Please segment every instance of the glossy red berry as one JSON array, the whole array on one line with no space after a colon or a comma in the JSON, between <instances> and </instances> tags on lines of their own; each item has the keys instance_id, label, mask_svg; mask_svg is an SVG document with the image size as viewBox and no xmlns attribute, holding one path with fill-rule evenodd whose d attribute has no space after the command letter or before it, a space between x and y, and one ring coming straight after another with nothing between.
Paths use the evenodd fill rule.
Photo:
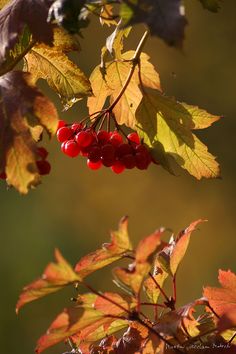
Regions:
<instances>
[{"instance_id":1,"label":"glossy red berry","mask_svg":"<svg viewBox=\"0 0 236 354\"><path fill-rule=\"evenodd\" d=\"M41 159L45 160L46 159L48 155L48 151L43 147L38 147L37 149L37 153L41 158Z\"/></svg>"},{"instance_id":2,"label":"glossy red berry","mask_svg":"<svg viewBox=\"0 0 236 354\"><path fill-rule=\"evenodd\" d=\"M66 154L65 150L65 146L67 142L68 141L64 141L61 145L61 151L65 154Z\"/></svg>"},{"instance_id":3,"label":"glossy red berry","mask_svg":"<svg viewBox=\"0 0 236 354\"><path fill-rule=\"evenodd\" d=\"M65 154L71 157L75 157L80 153L80 149L77 143L73 140L68 140L70 141L67 141L64 148L65 152Z\"/></svg>"},{"instance_id":4,"label":"glossy red berry","mask_svg":"<svg viewBox=\"0 0 236 354\"><path fill-rule=\"evenodd\" d=\"M136 161L134 155L130 154L126 154L128 155L124 155L121 159L122 164L128 169L133 169L136 165Z\"/></svg>"},{"instance_id":5,"label":"glossy red berry","mask_svg":"<svg viewBox=\"0 0 236 354\"><path fill-rule=\"evenodd\" d=\"M98 142L102 144L106 144L109 140L110 136L109 132L108 132L104 130L101 130L97 132L97 136Z\"/></svg>"},{"instance_id":6,"label":"glossy red berry","mask_svg":"<svg viewBox=\"0 0 236 354\"><path fill-rule=\"evenodd\" d=\"M116 154L118 158L120 158L125 155L132 154L134 150L133 149L132 145L125 143L122 144L117 147Z\"/></svg>"},{"instance_id":7,"label":"glossy red berry","mask_svg":"<svg viewBox=\"0 0 236 354\"><path fill-rule=\"evenodd\" d=\"M92 162L98 162L100 160L101 156L101 149L100 147L95 145L91 147L88 153L88 159Z\"/></svg>"},{"instance_id":8,"label":"glossy red berry","mask_svg":"<svg viewBox=\"0 0 236 354\"><path fill-rule=\"evenodd\" d=\"M135 155L136 167L141 170L143 170L147 169L149 164L149 160L146 154L141 152Z\"/></svg>"},{"instance_id":9,"label":"glossy red berry","mask_svg":"<svg viewBox=\"0 0 236 354\"><path fill-rule=\"evenodd\" d=\"M87 166L92 170L97 170L101 168L102 164L102 163L101 161L93 162L89 159L87 161Z\"/></svg>"},{"instance_id":10,"label":"glossy red berry","mask_svg":"<svg viewBox=\"0 0 236 354\"><path fill-rule=\"evenodd\" d=\"M109 142L113 144L111 145L118 146L123 143L123 139L121 135L121 134L116 131L112 133L110 137Z\"/></svg>"},{"instance_id":11,"label":"glossy red berry","mask_svg":"<svg viewBox=\"0 0 236 354\"><path fill-rule=\"evenodd\" d=\"M76 132L78 132L82 129L83 129L84 126L83 123L73 123L71 127L72 130Z\"/></svg>"},{"instance_id":12,"label":"glossy red berry","mask_svg":"<svg viewBox=\"0 0 236 354\"><path fill-rule=\"evenodd\" d=\"M36 161L36 164L40 175L45 175L49 174L51 170L51 166L49 162L45 160L38 160L40 161Z\"/></svg>"},{"instance_id":13,"label":"glossy red berry","mask_svg":"<svg viewBox=\"0 0 236 354\"><path fill-rule=\"evenodd\" d=\"M71 129L65 126L62 127L57 130L57 138L59 142L63 142L71 138L71 137L73 133Z\"/></svg>"},{"instance_id":14,"label":"glossy red berry","mask_svg":"<svg viewBox=\"0 0 236 354\"><path fill-rule=\"evenodd\" d=\"M91 145L94 140L94 135L91 131L83 130L78 133L75 138L77 143L79 146L80 147L87 147Z\"/></svg>"},{"instance_id":15,"label":"glossy red berry","mask_svg":"<svg viewBox=\"0 0 236 354\"><path fill-rule=\"evenodd\" d=\"M136 144L140 144L140 139L137 133L135 132L131 133L127 136L127 139L131 142L132 142Z\"/></svg>"},{"instance_id":16,"label":"glossy red berry","mask_svg":"<svg viewBox=\"0 0 236 354\"><path fill-rule=\"evenodd\" d=\"M115 173L118 174L122 173L125 169L125 166L118 160L111 166L111 170Z\"/></svg>"}]
</instances>

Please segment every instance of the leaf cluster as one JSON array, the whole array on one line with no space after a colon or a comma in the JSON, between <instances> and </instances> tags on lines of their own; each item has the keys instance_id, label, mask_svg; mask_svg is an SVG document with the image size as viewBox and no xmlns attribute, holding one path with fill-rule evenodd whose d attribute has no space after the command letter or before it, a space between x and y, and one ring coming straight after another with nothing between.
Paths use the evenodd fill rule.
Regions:
<instances>
[{"instance_id":1,"label":"leaf cluster","mask_svg":"<svg viewBox=\"0 0 236 354\"><path fill-rule=\"evenodd\" d=\"M166 231L162 228L157 230L140 241L136 248L132 246L128 232L128 220L126 216L120 222L118 230L111 232L111 241L102 245L102 247L80 259L74 268L64 259L58 250L55 251L55 262L48 265L40 278L24 288L17 304L17 311L27 303L57 291L66 286L71 285L76 289L77 296L73 298L73 306L64 309L53 321L45 334L41 336L37 344L37 352L41 352L50 347L62 341L68 341L72 346L73 351L84 354L107 353L183 353L188 352L195 353L196 347L201 348L203 353L210 353L213 347L215 351L221 353L222 346L228 348L233 353L236 347L235 333L236 327L236 275L230 271L219 271L220 288L205 287L201 298L195 300L181 307L177 307L177 272L187 250L192 232L205 220L197 220L176 235L172 235L168 242L164 241L163 237ZM117 261L122 261L123 265L118 264L112 271L115 284L119 287L119 292L101 292L95 289L88 283L87 278L90 274ZM167 294L164 284L169 281L174 290L171 294ZM89 291L84 293L83 288Z\"/></svg>"}]
</instances>

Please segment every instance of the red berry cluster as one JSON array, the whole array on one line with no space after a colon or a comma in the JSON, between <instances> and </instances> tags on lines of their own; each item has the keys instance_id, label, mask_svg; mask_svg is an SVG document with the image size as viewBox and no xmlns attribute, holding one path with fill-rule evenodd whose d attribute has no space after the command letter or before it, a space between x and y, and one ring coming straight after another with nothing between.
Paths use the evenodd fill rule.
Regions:
<instances>
[{"instance_id":1,"label":"red berry cluster","mask_svg":"<svg viewBox=\"0 0 236 354\"><path fill-rule=\"evenodd\" d=\"M75 157L79 155L85 156L87 159L87 165L91 170L96 170L103 166L110 167L113 172L118 174L123 172L126 169L132 169L136 167L141 170L147 169L152 160L149 150L140 140L139 136L136 132L130 133L124 140L121 134L117 130L109 132L104 130L95 131L92 127L87 127L80 123L75 123L70 126L66 125L64 121L60 121L57 133L57 138L61 145L62 152L71 157Z\"/></svg>"}]
</instances>

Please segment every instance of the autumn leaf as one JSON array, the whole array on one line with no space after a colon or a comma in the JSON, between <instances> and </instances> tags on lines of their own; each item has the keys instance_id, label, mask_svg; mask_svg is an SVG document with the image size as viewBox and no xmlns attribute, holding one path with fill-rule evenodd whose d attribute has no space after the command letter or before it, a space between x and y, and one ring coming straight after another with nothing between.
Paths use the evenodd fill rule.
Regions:
<instances>
[{"instance_id":1,"label":"autumn leaf","mask_svg":"<svg viewBox=\"0 0 236 354\"><path fill-rule=\"evenodd\" d=\"M89 81L81 70L61 51L54 47L47 47L44 45L36 45L26 56L26 61L27 63L25 67L33 76L35 82L39 79L45 79L49 85L59 96L64 106L68 108L80 99L91 94L91 89Z\"/></svg>"},{"instance_id":2,"label":"autumn leaf","mask_svg":"<svg viewBox=\"0 0 236 354\"><path fill-rule=\"evenodd\" d=\"M126 268L118 267L113 270L113 273L115 277L116 281L120 282L132 290L134 294L138 294L143 283L144 279L147 275L151 268L153 254L157 251L157 249L161 244L161 240L160 238L165 229L161 229L140 241L136 249L135 253L135 257L133 263Z\"/></svg>"},{"instance_id":3,"label":"autumn leaf","mask_svg":"<svg viewBox=\"0 0 236 354\"><path fill-rule=\"evenodd\" d=\"M222 0L199 0L204 8L210 11L214 12L218 12L218 10L219 10L221 6Z\"/></svg>"},{"instance_id":4,"label":"autumn leaf","mask_svg":"<svg viewBox=\"0 0 236 354\"><path fill-rule=\"evenodd\" d=\"M161 293L161 288L162 290L165 281L168 277L169 274L165 270L162 266L158 259L158 254L154 262L154 266L152 274L152 278L150 275L145 281L144 284L146 294L148 297L151 303L157 303L159 297Z\"/></svg>"},{"instance_id":5,"label":"autumn leaf","mask_svg":"<svg viewBox=\"0 0 236 354\"><path fill-rule=\"evenodd\" d=\"M21 307L27 303L45 296L57 291L69 284L80 281L80 277L74 272L72 268L69 264L63 257L57 248L55 251L55 263L50 263L46 268L41 278L24 287L22 294L21 294L16 306L17 313Z\"/></svg>"},{"instance_id":6,"label":"autumn leaf","mask_svg":"<svg viewBox=\"0 0 236 354\"><path fill-rule=\"evenodd\" d=\"M220 172L218 163L215 160L214 156L209 153L207 147L192 133L191 129L203 129L209 126L220 118L209 114L205 111L193 106L178 102L173 99L163 95L158 91L153 91L150 93L146 93L143 98L141 103L136 112L137 128L139 135L143 138L145 143L152 149L152 153L155 159L168 169L173 159L180 166L188 171L192 175L198 179L204 178L214 178L219 177Z\"/></svg>"},{"instance_id":7,"label":"autumn leaf","mask_svg":"<svg viewBox=\"0 0 236 354\"><path fill-rule=\"evenodd\" d=\"M103 26L104 24L108 26L115 25L117 24L116 20L112 17L114 17L113 12L113 5L111 4L104 4L102 8L101 7L100 18L100 22Z\"/></svg>"},{"instance_id":8,"label":"autumn leaf","mask_svg":"<svg viewBox=\"0 0 236 354\"><path fill-rule=\"evenodd\" d=\"M14 0L9 3L0 11L0 17L0 67L5 60L10 50L13 50L24 30L26 25L28 27L32 35L33 39L38 42L43 42L49 45L52 44L53 36L52 25L46 21L47 19L49 7L49 2L46 0Z\"/></svg>"},{"instance_id":9,"label":"autumn leaf","mask_svg":"<svg viewBox=\"0 0 236 354\"><path fill-rule=\"evenodd\" d=\"M184 7L181 0L138 0L128 1L124 0L121 8L120 15L125 25L131 25L141 22L147 24L149 28L152 35L156 35L162 39L170 45L182 46L181 45L184 38L184 30L187 23L185 16Z\"/></svg>"},{"instance_id":10,"label":"autumn leaf","mask_svg":"<svg viewBox=\"0 0 236 354\"><path fill-rule=\"evenodd\" d=\"M208 300L210 305L214 310L218 316L222 316L228 313L232 313L236 311L236 275L229 270L227 271L219 270L219 274L218 278L221 288L211 287L204 287L204 295Z\"/></svg>"},{"instance_id":11,"label":"autumn leaf","mask_svg":"<svg viewBox=\"0 0 236 354\"><path fill-rule=\"evenodd\" d=\"M160 251L158 255L158 259L165 271L169 273L169 274L173 276L175 275L180 264L187 250L192 232L196 230L197 225L205 221L207 220L205 220L200 219L196 221L191 223L187 228L179 233L176 238L172 236L168 246L164 247L162 251Z\"/></svg>"},{"instance_id":12,"label":"autumn leaf","mask_svg":"<svg viewBox=\"0 0 236 354\"><path fill-rule=\"evenodd\" d=\"M109 293L104 293L101 297L91 293L80 295L78 299L78 304L73 308L65 309L62 313L58 315L49 328L46 334L39 339L37 347L37 352L41 352L47 348L66 339L66 338L71 337L75 340L78 345L82 342L91 342L99 340L108 334L109 335L127 326L127 320L119 320L119 316L125 314L125 310L115 305L111 302L121 301L123 308L128 309L134 307L136 303L131 299L126 298L130 303L117 294ZM107 297L106 301L103 296Z\"/></svg>"},{"instance_id":13,"label":"autumn leaf","mask_svg":"<svg viewBox=\"0 0 236 354\"><path fill-rule=\"evenodd\" d=\"M11 1L9 0L0 0L0 10L8 3Z\"/></svg>"},{"instance_id":14,"label":"autumn leaf","mask_svg":"<svg viewBox=\"0 0 236 354\"><path fill-rule=\"evenodd\" d=\"M20 193L25 194L28 192L29 188L35 186L40 182L40 178L36 164L38 159L37 148L32 127L39 125L45 128L50 135L55 133L57 126L57 113L54 106L32 83L30 75L25 73L14 71L0 77L0 140L0 170L6 172L8 184L16 188Z\"/></svg>"},{"instance_id":15,"label":"autumn leaf","mask_svg":"<svg viewBox=\"0 0 236 354\"><path fill-rule=\"evenodd\" d=\"M109 264L110 264L117 260L122 258L126 253L132 251L132 246L130 242L127 228L128 224L128 219L129 218L125 217L120 220L118 231L111 231L111 242L103 244L103 247L85 256L79 261L75 267L75 271L76 271L82 279L97 270L102 268Z\"/></svg>"},{"instance_id":16,"label":"autumn leaf","mask_svg":"<svg viewBox=\"0 0 236 354\"><path fill-rule=\"evenodd\" d=\"M106 63L106 72L104 77L100 66L97 66L91 75L90 79L94 96L88 98L88 105L90 114L102 110L106 100L110 95L110 104L114 101L125 83L131 69L132 63L133 62L115 61ZM123 95L113 110L118 124L124 124L127 126L135 129L137 123L135 115L137 109L142 99L142 93L139 86L140 82L138 72L138 68L136 68L131 80ZM150 62L147 54L142 53L140 57L141 76L142 84L146 87L155 89L160 89L160 81L159 76ZM122 54L122 60L128 61L132 59L135 51L130 51Z\"/></svg>"}]
</instances>

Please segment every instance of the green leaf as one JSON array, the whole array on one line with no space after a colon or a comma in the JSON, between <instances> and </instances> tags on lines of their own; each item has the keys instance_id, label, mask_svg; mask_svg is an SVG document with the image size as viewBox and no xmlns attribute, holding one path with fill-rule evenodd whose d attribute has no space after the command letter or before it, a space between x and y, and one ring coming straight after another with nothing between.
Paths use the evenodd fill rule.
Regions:
<instances>
[{"instance_id":1,"label":"green leaf","mask_svg":"<svg viewBox=\"0 0 236 354\"><path fill-rule=\"evenodd\" d=\"M35 138L38 134L33 127L41 125L45 128L49 135L54 134L57 128L58 119L56 110L51 101L47 98L32 84L32 80L30 75L19 71L14 71L0 77L0 170L6 172L8 184L16 188L20 193L25 194L28 192L29 188L35 186L40 182L40 178L36 162L39 158Z\"/></svg>"},{"instance_id":2,"label":"green leaf","mask_svg":"<svg viewBox=\"0 0 236 354\"><path fill-rule=\"evenodd\" d=\"M50 294L59 290L69 284L80 281L80 277L74 272L72 268L62 256L58 250L55 250L55 263L50 263L46 268L41 278L37 280L26 286L20 296L16 306L17 313L21 307L30 302Z\"/></svg>"},{"instance_id":3,"label":"green leaf","mask_svg":"<svg viewBox=\"0 0 236 354\"><path fill-rule=\"evenodd\" d=\"M75 271L76 271L82 279L97 270L102 268L109 264L110 264L121 258L128 252L132 251L132 246L130 242L127 228L128 224L128 218L124 217L119 223L119 227L117 231L111 231L111 242L103 244L103 247L85 256L79 261L75 267Z\"/></svg>"},{"instance_id":4,"label":"green leaf","mask_svg":"<svg viewBox=\"0 0 236 354\"><path fill-rule=\"evenodd\" d=\"M214 12L218 12L219 8L220 10L222 0L199 0L204 8L210 11Z\"/></svg>"},{"instance_id":5,"label":"green leaf","mask_svg":"<svg viewBox=\"0 0 236 354\"><path fill-rule=\"evenodd\" d=\"M57 33L54 39L54 46L50 47L45 45L40 45L34 46L30 52L25 56L26 62L25 69L32 73L35 82L41 78L46 80L51 88L59 95L63 104L67 108L74 104L78 100L86 96L91 95L91 87L89 81L83 72L68 58L64 52L68 52L77 49L77 44L68 35Z\"/></svg>"},{"instance_id":6,"label":"green leaf","mask_svg":"<svg viewBox=\"0 0 236 354\"><path fill-rule=\"evenodd\" d=\"M219 177L220 172L218 163L215 160L214 156L209 153L207 147L192 133L191 129L203 129L209 126L220 118L209 114L205 111L198 109L198 107L190 106L186 104L177 102L173 99L163 95L158 91L145 94L139 107L136 112L137 128L139 135L143 138L145 143L151 148L155 159L168 169L173 159L183 168L187 170L192 175L198 179L204 178L214 178Z\"/></svg>"},{"instance_id":7,"label":"green leaf","mask_svg":"<svg viewBox=\"0 0 236 354\"><path fill-rule=\"evenodd\" d=\"M93 72L90 78L91 83L94 96L88 98L88 105L90 114L102 110L106 100L110 95L110 104L114 101L123 87L129 74L132 64L131 60L134 54L133 50L122 54L122 59L130 62L115 61L107 63L105 75L104 76L101 70L101 66L97 66ZM135 129L137 122L135 116L136 111L142 99L142 93L139 86L140 82L138 72L138 68L136 68L131 80L123 95L113 110L118 124L124 124L129 127ZM142 82L144 87L160 89L160 81L159 76L150 62L147 54L142 53L140 58L141 76Z\"/></svg>"}]
</instances>

